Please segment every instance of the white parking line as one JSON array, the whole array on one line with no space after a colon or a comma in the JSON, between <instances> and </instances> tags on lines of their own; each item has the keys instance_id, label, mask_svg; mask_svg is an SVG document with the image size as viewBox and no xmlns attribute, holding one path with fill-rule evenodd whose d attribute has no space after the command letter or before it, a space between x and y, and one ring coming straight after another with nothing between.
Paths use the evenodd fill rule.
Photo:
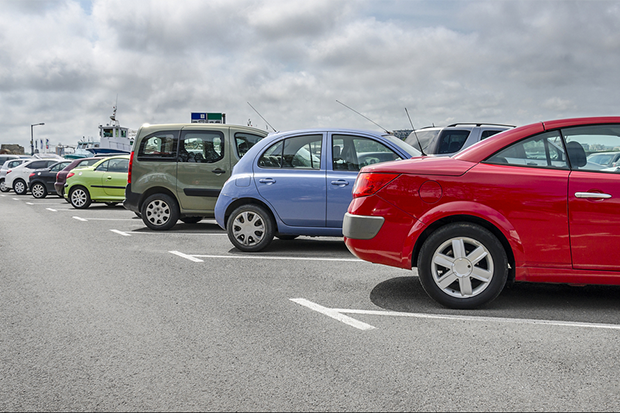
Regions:
<instances>
[{"instance_id":1,"label":"white parking line","mask_svg":"<svg viewBox=\"0 0 620 413\"><path fill-rule=\"evenodd\" d=\"M74 216L71 218L78 220L78 221L87 222L87 220L86 219L75 216Z\"/></svg>"},{"instance_id":2,"label":"white parking line","mask_svg":"<svg viewBox=\"0 0 620 413\"><path fill-rule=\"evenodd\" d=\"M57 210L52 208L46 208L46 210L48 210L52 212L57 212Z\"/></svg>"},{"instance_id":3,"label":"white parking line","mask_svg":"<svg viewBox=\"0 0 620 413\"><path fill-rule=\"evenodd\" d=\"M124 236L128 237L131 236L131 235L125 232L119 231L120 230L111 229L110 231L121 235Z\"/></svg>"},{"instance_id":4,"label":"white parking line","mask_svg":"<svg viewBox=\"0 0 620 413\"><path fill-rule=\"evenodd\" d=\"M446 315L438 314L411 313L388 311L366 310L327 308L301 298L290 300L341 321L360 329L370 329L368 328L361 328L355 325L351 324L350 319L358 323L364 324L350 317L344 316L343 313L348 314L355 314L400 317L408 317L422 319L433 319L457 321L490 322L499 323L541 325L560 327L591 328L599 329L620 330L620 325L615 324L595 323L565 321L511 318L472 316ZM340 320L339 317L346 317L347 321Z\"/></svg>"},{"instance_id":5,"label":"white parking line","mask_svg":"<svg viewBox=\"0 0 620 413\"><path fill-rule=\"evenodd\" d=\"M168 251L171 253L187 259L194 262L204 262L204 261L194 257L194 256L184 254L178 251Z\"/></svg>"},{"instance_id":6,"label":"white parking line","mask_svg":"<svg viewBox=\"0 0 620 413\"><path fill-rule=\"evenodd\" d=\"M228 235L225 233L213 233L191 232L175 232L177 231L171 232L132 232L132 233L111 229L111 231L125 236L138 235L194 235L207 236L212 235L219 236L224 235Z\"/></svg>"},{"instance_id":7,"label":"white parking line","mask_svg":"<svg viewBox=\"0 0 620 413\"><path fill-rule=\"evenodd\" d=\"M362 330L371 330L376 328L371 325L364 323L352 318L342 314L339 311L321 306L308 300L301 298L294 299L290 299L290 300L320 313L328 316L355 328Z\"/></svg>"},{"instance_id":8,"label":"white parking line","mask_svg":"<svg viewBox=\"0 0 620 413\"><path fill-rule=\"evenodd\" d=\"M367 263L368 262L358 259L332 258L301 257L293 257L271 256L267 256L254 254L248 255L210 255L190 254L186 254L176 251L169 251L169 252L189 259L188 257L196 258L237 259L247 259L280 260L292 260L315 261L328 261L351 262ZM199 260L191 259L193 262L203 262L203 260Z\"/></svg>"}]
</instances>

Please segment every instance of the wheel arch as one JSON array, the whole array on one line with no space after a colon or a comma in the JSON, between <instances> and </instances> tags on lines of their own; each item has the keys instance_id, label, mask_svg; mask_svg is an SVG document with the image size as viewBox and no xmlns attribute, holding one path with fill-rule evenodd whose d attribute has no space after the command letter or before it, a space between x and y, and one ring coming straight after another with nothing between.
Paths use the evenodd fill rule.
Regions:
<instances>
[{"instance_id":1,"label":"wheel arch","mask_svg":"<svg viewBox=\"0 0 620 413\"><path fill-rule=\"evenodd\" d=\"M225 226L227 226L229 218L233 211L240 206L249 204L253 204L258 205L264 208L270 215L275 225L276 235L278 232L278 221L274 213L268 204L258 199L249 197L241 198L234 201L227 207L224 218L224 222Z\"/></svg>"},{"instance_id":2,"label":"wheel arch","mask_svg":"<svg viewBox=\"0 0 620 413\"><path fill-rule=\"evenodd\" d=\"M157 187L152 187L147 190L141 194L140 199L138 204L138 208L141 212L143 205L145 201L149 197L154 194L159 193L165 194L173 198L176 203L176 205L179 210L178 212L180 213L180 203L176 195L170 190L168 188L156 186Z\"/></svg>"},{"instance_id":3,"label":"wheel arch","mask_svg":"<svg viewBox=\"0 0 620 413\"><path fill-rule=\"evenodd\" d=\"M427 226L417 239L413 249L411 263L414 268L417 264L420 250L428 237L436 230L446 225L454 223L465 222L476 224L486 229L496 236L502 245L506 253L510 267L508 278L509 282L514 281L515 275L516 260L512 245L499 227L489 221L477 216L462 214L457 215L449 215L435 221L431 224Z\"/></svg>"}]
</instances>

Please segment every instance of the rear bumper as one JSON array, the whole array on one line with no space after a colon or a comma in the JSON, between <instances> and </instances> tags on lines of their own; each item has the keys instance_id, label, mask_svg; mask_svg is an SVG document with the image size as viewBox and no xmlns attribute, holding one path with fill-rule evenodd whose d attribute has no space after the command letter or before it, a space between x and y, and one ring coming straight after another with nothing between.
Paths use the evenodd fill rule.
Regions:
<instances>
[{"instance_id":1,"label":"rear bumper","mask_svg":"<svg viewBox=\"0 0 620 413\"><path fill-rule=\"evenodd\" d=\"M131 192L131 184L127 184L125 191L125 198L123 202L124 208L134 212L140 213L139 206L140 198L140 194Z\"/></svg>"}]
</instances>

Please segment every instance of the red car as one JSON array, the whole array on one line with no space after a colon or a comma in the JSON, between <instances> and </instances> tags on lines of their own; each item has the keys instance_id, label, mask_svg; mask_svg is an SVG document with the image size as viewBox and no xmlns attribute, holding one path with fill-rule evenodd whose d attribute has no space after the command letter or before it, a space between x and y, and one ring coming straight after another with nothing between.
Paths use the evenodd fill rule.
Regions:
<instances>
[{"instance_id":1,"label":"red car","mask_svg":"<svg viewBox=\"0 0 620 413\"><path fill-rule=\"evenodd\" d=\"M363 167L354 185L353 198L343 223L346 246L360 259L406 269L416 267L423 288L436 301L450 308L474 308L487 304L498 296L508 281L584 284L620 284L620 168L597 164L590 155L600 152L620 152L620 117L599 117L548 121L524 126L497 134L449 158L424 157Z\"/></svg>"},{"instance_id":2,"label":"red car","mask_svg":"<svg viewBox=\"0 0 620 413\"><path fill-rule=\"evenodd\" d=\"M66 178L70 171L76 168L83 168L89 166L102 159L101 157L93 157L89 158L81 158L73 160L72 162L56 174L56 179L54 183L54 188L59 196L62 197L64 196L64 186L66 182Z\"/></svg>"}]
</instances>

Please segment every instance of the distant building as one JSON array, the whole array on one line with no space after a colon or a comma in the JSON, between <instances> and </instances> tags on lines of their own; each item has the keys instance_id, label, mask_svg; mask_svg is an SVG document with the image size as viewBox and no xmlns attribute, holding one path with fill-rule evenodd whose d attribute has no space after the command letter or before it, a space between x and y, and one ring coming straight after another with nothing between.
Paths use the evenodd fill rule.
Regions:
<instances>
[{"instance_id":1,"label":"distant building","mask_svg":"<svg viewBox=\"0 0 620 413\"><path fill-rule=\"evenodd\" d=\"M1 144L0 147L0 154L12 154L21 155L25 154L25 152L24 147L21 146L17 144Z\"/></svg>"}]
</instances>

